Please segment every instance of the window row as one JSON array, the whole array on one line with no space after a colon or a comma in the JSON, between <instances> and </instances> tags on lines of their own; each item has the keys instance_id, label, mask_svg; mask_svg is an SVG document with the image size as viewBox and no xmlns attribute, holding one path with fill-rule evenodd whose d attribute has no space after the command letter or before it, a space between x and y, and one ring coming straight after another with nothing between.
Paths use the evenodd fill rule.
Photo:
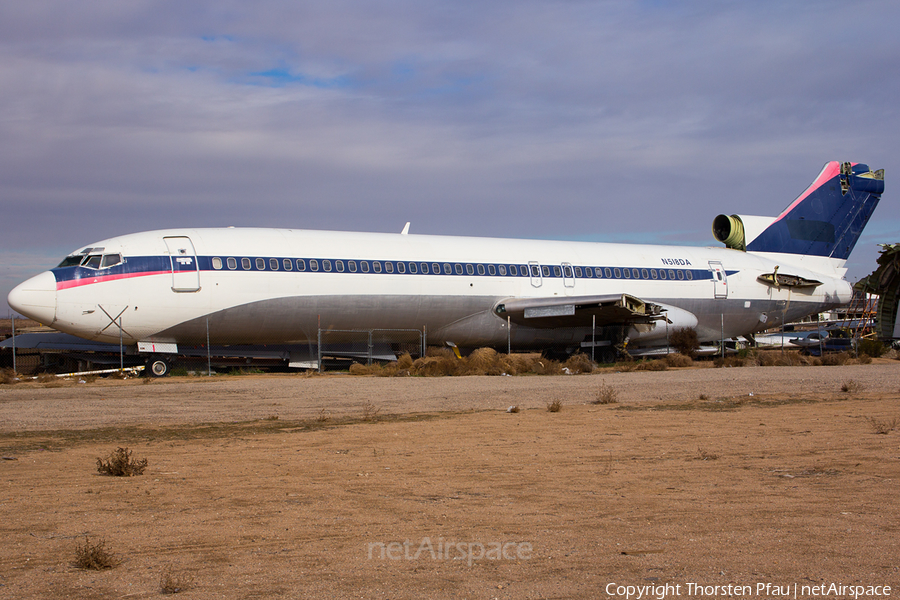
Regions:
<instances>
[{"instance_id":1,"label":"window row","mask_svg":"<svg viewBox=\"0 0 900 600\"><path fill-rule=\"evenodd\" d=\"M224 263L228 270L237 270L239 259L241 270L293 271L371 273L470 275L541 277L589 278L663 280L694 280L693 271L689 270L606 267L588 267L565 265L545 265L531 264L527 265L505 264L439 263L387 261L370 261L315 259L240 258L228 257ZM212 265L215 270L223 269L223 260L219 257L212 257Z\"/></svg>"}]
</instances>

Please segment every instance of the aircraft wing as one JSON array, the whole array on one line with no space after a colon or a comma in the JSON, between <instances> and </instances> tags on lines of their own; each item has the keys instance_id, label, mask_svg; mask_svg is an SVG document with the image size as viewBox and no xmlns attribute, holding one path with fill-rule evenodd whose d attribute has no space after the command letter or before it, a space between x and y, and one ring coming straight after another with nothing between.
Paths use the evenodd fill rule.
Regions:
<instances>
[{"instance_id":1,"label":"aircraft wing","mask_svg":"<svg viewBox=\"0 0 900 600\"><path fill-rule=\"evenodd\" d=\"M663 318L660 306L623 293L606 295L533 298L512 298L501 301L494 308L494 313L501 318L509 317L510 322L520 325L537 328L576 327L590 327L595 322L598 327L614 324L637 323L644 323Z\"/></svg>"}]
</instances>

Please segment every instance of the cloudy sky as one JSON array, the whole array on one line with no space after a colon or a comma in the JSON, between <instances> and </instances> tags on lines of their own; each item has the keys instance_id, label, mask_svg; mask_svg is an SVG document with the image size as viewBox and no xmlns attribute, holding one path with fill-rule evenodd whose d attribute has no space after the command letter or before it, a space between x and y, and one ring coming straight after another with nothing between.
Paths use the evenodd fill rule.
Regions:
<instances>
[{"instance_id":1,"label":"cloudy sky","mask_svg":"<svg viewBox=\"0 0 900 600\"><path fill-rule=\"evenodd\" d=\"M828 160L864 162L887 171L885 195L848 265L853 281L874 269L878 242L900 242L900 4L890 1L823 2L497 0L493 2L398 0L388 2L273 0L259 1L31 0L0 5L0 299L17 283L58 263L65 254L103 238L155 228L235 225L398 232L410 220L413 233L715 245L709 226L719 212L776 215L802 192Z\"/></svg>"}]
</instances>

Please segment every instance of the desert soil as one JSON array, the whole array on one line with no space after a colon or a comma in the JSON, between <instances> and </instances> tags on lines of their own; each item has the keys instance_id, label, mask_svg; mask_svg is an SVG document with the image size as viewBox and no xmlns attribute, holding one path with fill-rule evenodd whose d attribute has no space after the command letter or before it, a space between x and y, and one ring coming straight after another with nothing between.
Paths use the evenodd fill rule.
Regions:
<instances>
[{"instance_id":1,"label":"desert soil","mask_svg":"<svg viewBox=\"0 0 900 600\"><path fill-rule=\"evenodd\" d=\"M900 419L900 361L881 360L869 365L679 370L544 377L391 378L281 375L20 384L0 386L0 598L163 598L161 582L186 587L178 598L625 598L626 586L673 586L664 597L775 598L783 591L800 598L847 598L853 591L812 587L835 584L900 595L900 509L900 430L878 435L875 426ZM149 461L144 475L126 478L99 475L95 464L120 446ZM103 542L120 564L102 572L75 567L77 544ZM602 385L618 392L618 404L592 405ZM547 412L548 402L562 400L561 412Z\"/></svg>"}]
</instances>

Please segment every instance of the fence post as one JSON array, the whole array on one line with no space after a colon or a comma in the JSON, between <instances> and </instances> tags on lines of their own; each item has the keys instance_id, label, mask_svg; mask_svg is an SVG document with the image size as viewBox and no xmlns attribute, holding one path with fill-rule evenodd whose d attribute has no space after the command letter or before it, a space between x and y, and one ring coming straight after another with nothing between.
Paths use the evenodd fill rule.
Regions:
<instances>
[{"instance_id":1,"label":"fence post","mask_svg":"<svg viewBox=\"0 0 900 600\"><path fill-rule=\"evenodd\" d=\"M11 316L12 349L13 357L13 371L15 375L17 373L16 352L16 342L15 335L16 337L15 326L15 316L13 313Z\"/></svg>"},{"instance_id":2,"label":"fence post","mask_svg":"<svg viewBox=\"0 0 900 600\"><path fill-rule=\"evenodd\" d=\"M209 324L209 320L206 316L206 341L208 364L208 376L210 377L212 376L211 369L211 354L210 343Z\"/></svg>"},{"instance_id":3,"label":"fence post","mask_svg":"<svg viewBox=\"0 0 900 600\"><path fill-rule=\"evenodd\" d=\"M124 368L123 343L123 334L122 317L120 313L119 317L119 321L118 325L120 332L119 339L120 337L120 370L121 372Z\"/></svg>"},{"instance_id":4,"label":"fence post","mask_svg":"<svg viewBox=\"0 0 900 600\"><path fill-rule=\"evenodd\" d=\"M596 319L596 315L592 315L592 332L591 355L591 362L594 363L595 361L595 341Z\"/></svg>"},{"instance_id":5,"label":"fence post","mask_svg":"<svg viewBox=\"0 0 900 600\"><path fill-rule=\"evenodd\" d=\"M373 360L372 354L373 352L373 330L368 330L367 345L367 365L371 365Z\"/></svg>"},{"instance_id":6,"label":"fence post","mask_svg":"<svg viewBox=\"0 0 900 600\"><path fill-rule=\"evenodd\" d=\"M427 326L423 325L422 335L421 340L421 352L420 357L424 357L426 353L427 343Z\"/></svg>"},{"instance_id":7,"label":"fence post","mask_svg":"<svg viewBox=\"0 0 900 600\"><path fill-rule=\"evenodd\" d=\"M507 319L508 343L508 355L511 355L511 332L510 317L508 314Z\"/></svg>"},{"instance_id":8,"label":"fence post","mask_svg":"<svg viewBox=\"0 0 900 600\"><path fill-rule=\"evenodd\" d=\"M322 332L320 326L317 330L317 364L318 372L321 373L323 372L322 365Z\"/></svg>"}]
</instances>

